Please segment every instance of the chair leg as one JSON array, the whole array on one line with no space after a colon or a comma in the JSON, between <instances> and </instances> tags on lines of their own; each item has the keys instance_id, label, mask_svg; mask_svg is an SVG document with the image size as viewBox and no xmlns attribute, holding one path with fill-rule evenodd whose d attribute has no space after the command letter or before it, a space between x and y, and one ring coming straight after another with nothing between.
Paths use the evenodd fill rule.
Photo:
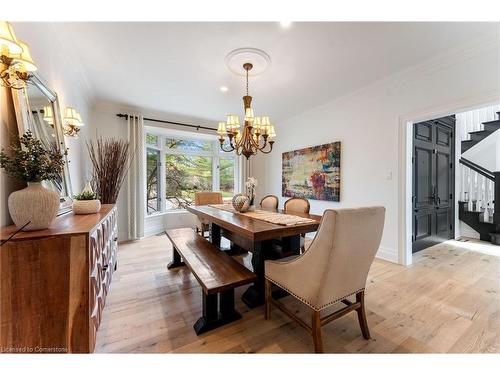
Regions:
<instances>
[{"instance_id":1,"label":"chair leg","mask_svg":"<svg viewBox=\"0 0 500 375\"><path fill-rule=\"evenodd\" d=\"M271 308L271 304L270 300L272 297L271 290L272 292L272 284L270 280L266 279L265 280L265 318L267 321L270 317Z\"/></svg>"},{"instance_id":2,"label":"chair leg","mask_svg":"<svg viewBox=\"0 0 500 375\"><path fill-rule=\"evenodd\" d=\"M364 291L363 291L356 293L356 302L360 302L361 306L357 309L356 309L358 317L359 323L362 333L363 337L367 340L371 338L369 330L365 312Z\"/></svg>"},{"instance_id":3,"label":"chair leg","mask_svg":"<svg viewBox=\"0 0 500 375\"><path fill-rule=\"evenodd\" d=\"M320 312L318 311L312 310L312 333L314 345L315 352L318 353L323 353L323 346L321 334L321 325Z\"/></svg>"}]
</instances>

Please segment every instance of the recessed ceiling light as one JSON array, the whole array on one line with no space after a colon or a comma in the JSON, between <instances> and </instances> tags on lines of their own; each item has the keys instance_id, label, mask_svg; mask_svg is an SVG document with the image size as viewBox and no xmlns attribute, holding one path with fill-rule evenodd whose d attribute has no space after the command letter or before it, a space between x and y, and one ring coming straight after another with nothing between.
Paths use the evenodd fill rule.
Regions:
<instances>
[{"instance_id":1,"label":"recessed ceiling light","mask_svg":"<svg viewBox=\"0 0 500 375\"><path fill-rule=\"evenodd\" d=\"M281 21L280 24L282 28L287 28L291 26L292 22L290 21Z\"/></svg>"},{"instance_id":2,"label":"recessed ceiling light","mask_svg":"<svg viewBox=\"0 0 500 375\"><path fill-rule=\"evenodd\" d=\"M228 87L224 86L221 86L220 89L221 92L227 92L228 91Z\"/></svg>"}]
</instances>

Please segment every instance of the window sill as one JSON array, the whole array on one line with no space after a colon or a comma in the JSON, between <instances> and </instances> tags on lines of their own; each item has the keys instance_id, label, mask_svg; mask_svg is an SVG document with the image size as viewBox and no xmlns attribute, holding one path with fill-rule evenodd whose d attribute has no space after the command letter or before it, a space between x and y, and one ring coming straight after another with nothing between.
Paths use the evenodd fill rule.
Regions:
<instances>
[{"instance_id":1,"label":"window sill","mask_svg":"<svg viewBox=\"0 0 500 375\"><path fill-rule=\"evenodd\" d=\"M154 218L168 215L181 214L187 213L189 212L185 209L179 209L177 210L170 210L162 212L158 212L153 214L146 214L145 219Z\"/></svg>"}]
</instances>

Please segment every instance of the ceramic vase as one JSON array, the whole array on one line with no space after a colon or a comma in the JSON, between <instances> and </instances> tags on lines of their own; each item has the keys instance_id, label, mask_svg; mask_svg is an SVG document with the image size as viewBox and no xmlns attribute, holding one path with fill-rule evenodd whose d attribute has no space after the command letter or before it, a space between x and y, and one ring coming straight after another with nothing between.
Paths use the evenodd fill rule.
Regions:
<instances>
[{"instance_id":1,"label":"ceramic vase","mask_svg":"<svg viewBox=\"0 0 500 375\"><path fill-rule=\"evenodd\" d=\"M27 223L31 223L22 229L25 231L30 231L44 229L48 228L58 213L60 202L60 196L58 192L44 188L41 182L28 182L28 187L10 194L8 201L9 213L16 226L20 228Z\"/></svg>"},{"instance_id":2,"label":"ceramic vase","mask_svg":"<svg viewBox=\"0 0 500 375\"><path fill-rule=\"evenodd\" d=\"M85 214L93 214L99 212L101 208L101 204L100 200L96 199L97 200L73 200L73 212L78 215Z\"/></svg>"},{"instance_id":3,"label":"ceramic vase","mask_svg":"<svg viewBox=\"0 0 500 375\"><path fill-rule=\"evenodd\" d=\"M250 201L249 197L245 194L240 193L235 195L232 200L232 204L234 209L239 212L245 212L249 210L250 206Z\"/></svg>"}]
</instances>

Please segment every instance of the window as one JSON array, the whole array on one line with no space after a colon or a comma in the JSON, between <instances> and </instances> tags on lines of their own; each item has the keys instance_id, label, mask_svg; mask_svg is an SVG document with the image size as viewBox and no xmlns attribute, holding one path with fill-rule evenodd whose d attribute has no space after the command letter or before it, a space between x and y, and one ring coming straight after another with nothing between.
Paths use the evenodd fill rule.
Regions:
<instances>
[{"instance_id":1,"label":"window","mask_svg":"<svg viewBox=\"0 0 500 375\"><path fill-rule=\"evenodd\" d=\"M161 211L160 187L160 151L148 147L146 150L146 185L147 189L146 193L147 209L147 214Z\"/></svg>"},{"instance_id":2,"label":"window","mask_svg":"<svg viewBox=\"0 0 500 375\"><path fill-rule=\"evenodd\" d=\"M238 173L238 160L235 154L222 152L219 145L219 141L215 139L195 138L182 138L152 133L146 133L146 138L147 161L146 165L147 215L178 209L183 209L194 203L194 196L196 191L221 191L225 200L231 199L238 187L237 177Z\"/></svg>"}]
</instances>

